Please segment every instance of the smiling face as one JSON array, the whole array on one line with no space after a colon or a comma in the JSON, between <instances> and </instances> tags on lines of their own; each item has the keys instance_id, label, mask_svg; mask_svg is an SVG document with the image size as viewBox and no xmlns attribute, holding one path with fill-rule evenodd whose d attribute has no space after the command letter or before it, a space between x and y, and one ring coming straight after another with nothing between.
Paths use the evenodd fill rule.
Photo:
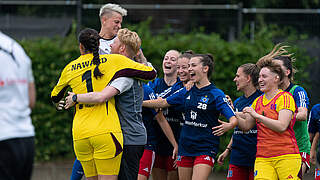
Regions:
<instances>
[{"instance_id":1,"label":"smiling face","mask_svg":"<svg viewBox=\"0 0 320 180\"><path fill-rule=\"evenodd\" d=\"M245 74L243 71L243 68L239 67L241 68L238 68L236 75L233 81L235 82L237 87L237 91L241 91L249 85L250 80L250 76Z\"/></svg>"},{"instance_id":2,"label":"smiling face","mask_svg":"<svg viewBox=\"0 0 320 180\"><path fill-rule=\"evenodd\" d=\"M190 80L189 67L189 59L184 57L182 58L178 58L177 65L177 70L178 76L182 82L188 82Z\"/></svg>"},{"instance_id":3,"label":"smiling face","mask_svg":"<svg viewBox=\"0 0 320 180\"><path fill-rule=\"evenodd\" d=\"M275 73L271 72L267 67L265 67L260 70L259 79L258 81L259 83L260 90L263 92L267 92L275 88L278 88L279 80L279 76Z\"/></svg>"},{"instance_id":4,"label":"smiling face","mask_svg":"<svg viewBox=\"0 0 320 180\"><path fill-rule=\"evenodd\" d=\"M102 28L103 28L105 32L109 32L106 34L108 34L110 38L114 37L121 28L122 18L121 14L117 12L113 12L110 14L104 15L101 19Z\"/></svg>"},{"instance_id":5,"label":"smiling face","mask_svg":"<svg viewBox=\"0 0 320 180\"><path fill-rule=\"evenodd\" d=\"M177 51L172 50L168 51L165 55L165 57L164 57L162 66L164 75L173 75L177 73L177 59L179 55L179 53Z\"/></svg>"},{"instance_id":6,"label":"smiling face","mask_svg":"<svg viewBox=\"0 0 320 180\"><path fill-rule=\"evenodd\" d=\"M193 82L197 83L201 80L205 78L207 79L208 67L209 66L203 66L201 61L200 57L192 57L189 62L189 66L190 80Z\"/></svg>"}]
</instances>

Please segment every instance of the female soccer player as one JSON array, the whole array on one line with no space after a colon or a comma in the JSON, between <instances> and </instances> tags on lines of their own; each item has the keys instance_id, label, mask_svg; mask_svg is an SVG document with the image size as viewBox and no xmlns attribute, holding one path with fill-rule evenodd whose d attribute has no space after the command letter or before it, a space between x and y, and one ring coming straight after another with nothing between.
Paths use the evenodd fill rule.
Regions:
<instances>
[{"instance_id":1,"label":"female soccer player","mask_svg":"<svg viewBox=\"0 0 320 180\"><path fill-rule=\"evenodd\" d=\"M178 158L177 162L179 175L179 179L207 179L212 170L214 163L214 158L218 152L219 144L219 137L212 134L211 127L219 125L218 118L221 113L228 119L230 123L223 124L222 128L217 133L220 135L236 126L237 122L235 115L224 94L221 90L215 87L209 80L210 75L213 70L213 59L211 55L203 54L196 54L190 59L189 66L189 71L191 76L190 80L196 84L188 91L184 88L165 99L159 99L152 101L145 101L143 105L149 107L157 108L162 108L170 106L175 106L184 111L185 122L182 127L179 144Z\"/></svg>"},{"instance_id":2,"label":"female soccer player","mask_svg":"<svg viewBox=\"0 0 320 180\"><path fill-rule=\"evenodd\" d=\"M74 150L83 167L85 175L89 179L117 179L117 175L119 171L123 142L122 134L118 116L116 111L114 97L108 101L93 105L80 103L76 104L76 109L73 122L73 134ZM83 29L79 35L79 45L81 56L67 65L63 70L58 83L53 90L51 94L52 99L56 104L62 99L66 89L70 86L75 93L83 93L103 90L111 80L120 76L131 77L135 77L150 80L156 76L155 71L151 68L135 62L123 56L114 54L112 55L99 55L99 36L96 30L90 29ZM77 102L77 97L75 94L72 101ZM132 73L132 70L136 71L138 73Z\"/></svg>"},{"instance_id":3,"label":"female soccer player","mask_svg":"<svg viewBox=\"0 0 320 180\"><path fill-rule=\"evenodd\" d=\"M310 152L311 144L309 140L308 128L308 124L307 120L308 118L307 114L308 114L309 99L307 93L302 86L296 85L292 83L294 76L295 69L293 67L292 62L295 60L291 56L291 54L287 55L276 56L273 60L278 63L279 63L284 72L284 76L285 75L281 84L281 89L287 92L291 93L295 101L297 108L294 114L295 121L294 130L302 161L301 168L302 166L302 177L310 167ZM284 49L285 46L281 47Z\"/></svg>"},{"instance_id":4,"label":"female soccer player","mask_svg":"<svg viewBox=\"0 0 320 180\"><path fill-rule=\"evenodd\" d=\"M231 153L230 158L227 180L254 180L254 164L256 152L257 136L257 130L256 126L249 131L245 132L241 131L238 127L235 128L231 139L225 151L220 155L218 159L218 163L222 165L225 158ZM240 66L237 70L236 75L233 81L236 83L237 89L245 94L237 99L233 102L234 108L237 112L241 112L245 107L249 107L257 97L259 97L262 93L261 91L257 90L258 86L259 69L256 64L248 63Z\"/></svg>"},{"instance_id":5,"label":"female soccer player","mask_svg":"<svg viewBox=\"0 0 320 180\"><path fill-rule=\"evenodd\" d=\"M154 109L148 108L143 108L143 118L147 131L147 143L142 157L140 161L140 164L138 180L145 180L149 178L151 172L153 167L157 142L157 136L155 132L155 122L152 118L157 114L155 118L166 136L174 148L172 159L176 159L175 158L177 152L176 141L174 137L175 136L171 137L171 132L167 131L172 131L170 127L166 127L168 123L163 115L162 111L159 111L159 113L155 113ZM190 79L190 75L188 69L190 59L193 53L192 51L187 51L180 55L177 60L177 74L183 85L187 85ZM144 85L144 100L149 100L156 99L156 96L152 89L147 85Z\"/></svg>"},{"instance_id":6,"label":"female soccer player","mask_svg":"<svg viewBox=\"0 0 320 180\"><path fill-rule=\"evenodd\" d=\"M279 64L273 61L273 58L281 54L281 49L278 51L276 46L273 51L259 60L257 64L261 69L259 75L259 84L260 90L265 93L257 98L250 107L243 108L243 113L238 113L237 117L239 122L239 126L242 130L247 131L256 125L258 130L257 135L257 150L254 171L255 179L299 179L298 175L301 165L301 158L293 130L294 121L293 119L293 115L296 109L293 97L287 92L282 91L279 87L284 77L284 73Z\"/></svg>"},{"instance_id":7,"label":"female soccer player","mask_svg":"<svg viewBox=\"0 0 320 180\"><path fill-rule=\"evenodd\" d=\"M156 153L153 171L152 172L152 178L155 180L173 180L178 179L178 175L176 167L174 165L174 159L172 159L173 153L173 147L163 133L160 127L156 124L155 128L157 140ZM169 96L176 91L183 87L182 83L177 76L177 60L180 54L177 50L170 50L165 53L162 65L164 76L163 78L157 78L152 82L148 84L153 90L157 97L165 98ZM179 141L180 129L181 129L180 122L182 118L181 114L177 113L174 108L166 108L162 110L162 111L170 126L173 131L176 141Z\"/></svg>"}]
</instances>

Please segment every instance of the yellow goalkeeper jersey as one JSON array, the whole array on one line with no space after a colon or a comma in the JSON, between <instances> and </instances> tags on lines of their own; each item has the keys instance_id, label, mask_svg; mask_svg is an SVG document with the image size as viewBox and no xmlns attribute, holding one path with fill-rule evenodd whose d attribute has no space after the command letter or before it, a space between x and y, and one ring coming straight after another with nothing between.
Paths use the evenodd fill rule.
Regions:
<instances>
[{"instance_id":1,"label":"yellow goalkeeper jersey","mask_svg":"<svg viewBox=\"0 0 320 180\"><path fill-rule=\"evenodd\" d=\"M51 92L51 99L56 103L60 101L64 96L65 92L68 87L71 87L73 92L77 94L80 94L97 91L102 91L107 86L110 81L119 77L129 77L138 78L144 80L151 80L156 77L156 73L153 68L138 63L124 56L117 54L110 54L100 55L100 62L99 69L104 75L100 78L96 79L93 74L96 65L93 65L93 54L86 54L79 57L79 58L69 63L63 70L57 84ZM105 103L97 104L76 104L75 109L75 113L73 123L73 139L76 140L110 132L121 132L120 122L115 107L115 102L114 98L112 98Z\"/></svg>"}]
</instances>

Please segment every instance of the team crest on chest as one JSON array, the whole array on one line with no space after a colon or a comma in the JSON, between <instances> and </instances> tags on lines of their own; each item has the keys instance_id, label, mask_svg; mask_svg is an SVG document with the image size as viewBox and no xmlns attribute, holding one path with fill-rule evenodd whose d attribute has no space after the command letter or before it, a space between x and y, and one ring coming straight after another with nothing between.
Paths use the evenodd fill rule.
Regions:
<instances>
[{"instance_id":1,"label":"team crest on chest","mask_svg":"<svg viewBox=\"0 0 320 180\"><path fill-rule=\"evenodd\" d=\"M207 96L208 95L201 97L200 102L204 103L208 103L209 99Z\"/></svg>"},{"instance_id":2,"label":"team crest on chest","mask_svg":"<svg viewBox=\"0 0 320 180\"><path fill-rule=\"evenodd\" d=\"M206 96L208 95L204 96L200 98L200 102L198 102L197 108L199 109L206 110L207 108L207 104L209 100L210 99Z\"/></svg>"}]
</instances>

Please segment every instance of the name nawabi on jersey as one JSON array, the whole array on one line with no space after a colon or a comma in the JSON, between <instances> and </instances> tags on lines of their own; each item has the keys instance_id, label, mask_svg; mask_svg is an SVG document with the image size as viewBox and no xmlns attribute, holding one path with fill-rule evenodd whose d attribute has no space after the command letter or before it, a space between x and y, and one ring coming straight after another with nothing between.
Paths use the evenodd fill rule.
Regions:
<instances>
[{"instance_id":1,"label":"name nawabi on jersey","mask_svg":"<svg viewBox=\"0 0 320 180\"><path fill-rule=\"evenodd\" d=\"M89 60L91 61L85 61L80 63L72 64L71 67L71 71L80 69L92 66L93 64L93 60ZM104 63L107 62L107 58L104 57L100 59L100 63Z\"/></svg>"}]
</instances>

